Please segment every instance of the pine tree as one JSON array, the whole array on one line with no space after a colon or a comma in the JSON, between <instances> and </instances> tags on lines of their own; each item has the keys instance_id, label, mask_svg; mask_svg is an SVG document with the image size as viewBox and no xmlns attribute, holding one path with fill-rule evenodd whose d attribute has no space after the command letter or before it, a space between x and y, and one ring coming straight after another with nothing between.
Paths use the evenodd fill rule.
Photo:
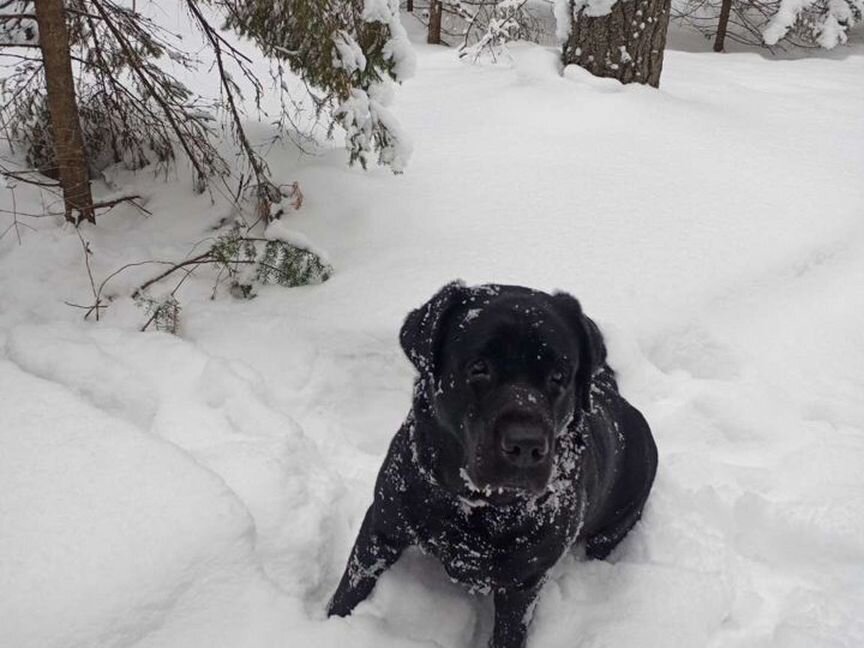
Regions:
<instances>
[{"instance_id":1,"label":"pine tree","mask_svg":"<svg viewBox=\"0 0 864 648\"><path fill-rule=\"evenodd\" d=\"M179 48L177 39L131 7L108 0L57 0L68 35L68 44L64 49L59 39L51 38L52 53L61 48L74 63L67 71L75 81L64 86L77 94L77 118L70 121L68 97L59 132L69 134L68 122L81 124L76 141L84 152L75 180L60 178L64 189L90 185L82 181L114 163L135 169L150 165L166 168L176 162L176 151L182 151L194 170L194 190L203 192L214 181L225 183L239 176L242 186L235 189L225 186L233 195L254 197L258 217L267 223L285 192L272 180L266 163L249 141L244 129L241 89L232 76L238 72L253 89L257 103L265 92L248 59L230 44L201 11L205 3L228 13L228 25L255 39L267 55L287 62L307 84L319 112L332 115L331 127L344 126L351 162L358 161L365 167L372 152L377 152L379 161L401 172L411 148L386 106L392 93L389 85L410 75L414 56L399 20L397 0L283 0L282 4L259 0L180 0L215 60L221 91L221 102L205 102L160 64L160 58L193 70L199 65L196 57ZM30 168L57 178L57 168L71 169L67 140L55 138L54 104L46 92L46 73L53 69L52 58L18 55L19 64L0 83L0 128L10 134L11 145L22 150ZM0 49L19 47L38 49L38 34L32 0L0 0ZM225 113L246 168L225 162L215 146L221 134L216 114L220 107ZM83 198L74 198L67 206L67 215L77 210L90 221L95 215L77 205Z\"/></svg>"},{"instance_id":2,"label":"pine tree","mask_svg":"<svg viewBox=\"0 0 864 648\"><path fill-rule=\"evenodd\" d=\"M39 37L39 43L43 61L47 103L51 121L52 138L54 142L55 159L64 201L66 220L77 224L81 219L95 222L95 215L75 93L63 0L40 0L34 4Z\"/></svg>"},{"instance_id":3,"label":"pine tree","mask_svg":"<svg viewBox=\"0 0 864 648\"><path fill-rule=\"evenodd\" d=\"M351 162L359 162L365 169L373 152L377 154L378 163L389 165L396 172L402 170L410 153L410 147L397 122L387 109L393 82L401 82L413 72L414 57L404 29L399 21L399 0L213 0L228 13L227 26L252 39L266 55L283 61L310 86L318 112L329 111L336 123L344 128Z\"/></svg>"},{"instance_id":4,"label":"pine tree","mask_svg":"<svg viewBox=\"0 0 864 648\"><path fill-rule=\"evenodd\" d=\"M701 32L708 38L714 38L714 51L724 51L726 39L748 45L782 49L788 46L808 48L820 47L830 49L847 41L849 30L864 19L864 0L685 0L676 7L672 20Z\"/></svg>"},{"instance_id":5,"label":"pine tree","mask_svg":"<svg viewBox=\"0 0 864 648\"><path fill-rule=\"evenodd\" d=\"M6 0L0 8L20 19L4 21L7 28L0 31L0 48L41 47L42 57L20 56L11 74L0 81L0 127L9 133L13 149L21 149L31 170L59 178L66 194L62 172L68 165L64 137L70 121L80 125L80 142L83 147L83 177L98 175L107 165L120 164L133 170L151 164L166 167L175 161L175 150L182 150L195 170L195 189L202 192L213 178L226 178L229 168L213 145L218 132L213 103L203 101L159 64L163 58L193 70L197 60L171 43L171 36L139 13L108 0L64 0L54 3L36 2L36 14L32 14L33 0ZM51 80L56 74L53 59L60 48L75 65L66 68L67 89L75 95L66 99L67 114L54 111ZM49 33L33 22L49 7L55 8L55 21L61 24L69 38L64 42L54 26Z\"/></svg>"}]
</instances>

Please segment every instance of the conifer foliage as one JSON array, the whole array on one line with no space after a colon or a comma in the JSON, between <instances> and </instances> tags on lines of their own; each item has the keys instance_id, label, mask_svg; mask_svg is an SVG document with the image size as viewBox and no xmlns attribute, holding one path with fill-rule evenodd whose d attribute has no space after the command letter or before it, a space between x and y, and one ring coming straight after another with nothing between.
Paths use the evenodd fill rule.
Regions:
<instances>
[{"instance_id":1,"label":"conifer foliage","mask_svg":"<svg viewBox=\"0 0 864 648\"><path fill-rule=\"evenodd\" d=\"M864 0L683 0L675 4L673 19L686 26L690 27L715 40L715 51L723 51L727 40L744 44L783 49L789 46L810 48L819 47L828 49L846 43L850 29L861 22L864 17Z\"/></svg>"},{"instance_id":2,"label":"conifer foliage","mask_svg":"<svg viewBox=\"0 0 864 648\"><path fill-rule=\"evenodd\" d=\"M257 215L266 223L273 217L272 208L293 195L271 179L268 166L245 133L241 83L253 90L256 106L265 91L248 58L235 48L211 22L214 13L227 18L226 26L254 39L266 56L286 62L304 80L318 110L331 118L330 134L338 124L346 128L350 160L366 166L373 152L381 163L401 172L411 149L387 107L394 82L409 76L414 58L398 16L397 0L183 0L179 2L201 35L201 44L187 44L142 14L134 4L109 0L57 0L58 11L64 12L71 71L66 65L64 86L74 90L81 145L85 151L77 173L76 187L114 163L134 170L150 165L167 168L181 151L194 169L194 189L203 192L216 180L225 183L233 176L242 186L228 193L253 199ZM48 101L47 59L39 54L39 26L33 0L0 0L0 51L19 51L13 71L0 80L0 126L31 171L63 181L59 172L58 145ZM212 59L219 78L219 101L205 100L189 89L171 69L197 70L204 59ZM241 167L224 159L217 148L223 116L240 151ZM95 220L91 209L83 211L87 220ZM288 93L284 83L274 91Z\"/></svg>"},{"instance_id":3,"label":"conifer foliage","mask_svg":"<svg viewBox=\"0 0 864 648\"><path fill-rule=\"evenodd\" d=\"M266 55L283 60L310 86L318 111L329 111L344 129L351 162L358 162L365 167L374 152L380 163L390 165L394 171L401 171L410 153L410 146L387 108L392 92L392 84L408 78L413 70L413 54L404 29L399 21L399 0L216 0L227 12L227 26L254 40Z\"/></svg>"},{"instance_id":4,"label":"conifer foliage","mask_svg":"<svg viewBox=\"0 0 864 648\"><path fill-rule=\"evenodd\" d=\"M165 59L188 69L196 68L197 59L177 47L176 39L136 11L107 0L65 0L64 5L78 110L89 172L92 177L111 164L121 164L130 169L138 169L150 164L166 166L174 162L176 149L182 150L195 170L196 190L203 191L211 177L226 175L228 168L216 150L212 140L217 132L213 104L202 100L160 64ZM45 65L41 57L24 57L1 85L0 124L12 134L13 143L22 149L29 166L51 177L57 177L54 134L47 104ZM34 44L39 41L38 24L27 17L32 13L34 0L7 0L5 8L23 17L16 29L0 35L0 47L21 47L19 33L30 34Z\"/></svg>"},{"instance_id":5,"label":"conifer foliage","mask_svg":"<svg viewBox=\"0 0 864 648\"><path fill-rule=\"evenodd\" d=\"M11 73L0 79L0 127L17 156L28 168L11 170L0 164L0 176L38 185L51 193L61 190L67 219L77 225L83 220L95 221L97 210L137 196L94 203L89 183L108 167L168 169L182 155L193 168L194 190L204 192L220 182L222 195L234 197L235 216L219 224L222 233L208 250L180 261L142 284L132 295L150 318L144 326L177 333L182 308L176 294L189 276L199 270L215 273L213 293L226 284L231 295L253 298L256 285L275 284L288 287L325 282L334 271L323 256L293 234L284 240L271 231L287 206L299 210L303 196L296 181L279 185L256 145L247 137L242 90L251 88L257 108L265 91L248 57L232 44L214 21L227 17L226 26L253 38L266 56L286 62L306 83L319 111L346 128L350 158L366 166L370 154L377 152L379 161L400 171L408 156L408 146L385 106L395 83L409 74L413 56L398 18L398 3L387 0L326 0L283 2L216 0L180 0L179 5L200 35L200 43L187 43L145 16L135 4L112 0L0 0L0 50L14 61ZM219 99L205 101L171 72L202 70L209 59L215 72ZM94 301L84 316L97 315L112 301L102 290L119 272L142 263L124 265L97 285L87 264ZM230 132L239 155L230 162L223 157L222 130ZM251 220L244 217L246 200L253 204ZM173 289L163 292L167 281L180 277ZM81 236L86 261L93 252ZM274 91L288 94L284 83Z\"/></svg>"}]
</instances>

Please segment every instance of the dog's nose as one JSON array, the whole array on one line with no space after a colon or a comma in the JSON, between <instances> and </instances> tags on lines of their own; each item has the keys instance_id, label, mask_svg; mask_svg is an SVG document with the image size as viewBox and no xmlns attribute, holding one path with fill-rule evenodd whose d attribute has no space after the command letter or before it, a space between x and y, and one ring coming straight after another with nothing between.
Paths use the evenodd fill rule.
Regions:
<instances>
[{"instance_id":1,"label":"dog's nose","mask_svg":"<svg viewBox=\"0 0 864 648\"><path fill-rule=\"evenodd\" d=\"M529 468L543 463L549 452L549 442L547 436L542 428L534 425L517 424L504 427L501 434L500 448L503 458L509 463L520 468Z\"/></svg>"}]
</instances>

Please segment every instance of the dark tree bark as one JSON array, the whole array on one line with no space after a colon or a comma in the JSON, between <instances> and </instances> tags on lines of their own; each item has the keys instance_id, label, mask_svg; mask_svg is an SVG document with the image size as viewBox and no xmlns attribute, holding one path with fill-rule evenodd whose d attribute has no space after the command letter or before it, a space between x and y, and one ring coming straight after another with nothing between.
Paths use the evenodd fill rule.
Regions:
<instances>
[{"instance_id":1,"label":"dark tree bark","mask_svg":"<svg viewBox=\"0 0 864 648\"><path fill-rule=\"evenodd\" d=\"M64 201L66 220L78 224L82 219L95 223L95 214L90 186L89 173L80 124L71 65L68 36L62 0L38 0L35 4L36 18L39 30L39 44L42 55L46 82L47 98L55 149L55 154Z\"/></svg>"},{"instance_id":2,"label":"dark tree bark","mask_svg":"<svg viewBox=\"0 0 864 648\"><path fill-rule=\"evenodd\" d=\"M669 16L670 0L619 0L612 8L609 14L602 16L588 16L582 8L571 20L571 32L563 48L562 59L564 64L577 64L597 76L614 78L623 83L641 83L658 87L661 75Z\"/></svg>"},{"instance_id":3,"label":"dark tree bark","mask_svg":"<svg viewBox=\"0 0 864 648\"><path fill-rule=\"evenodd\" d=\"M716 32L713 48L714 52L720 52L724 51L725 40L732 4L732 0L722 0L721 9L718 23L717 34Z\"/></svg>"},{"instance_id":4,"label":"dark tree bark","mask_svg":"<svg viewBox=\"0 0 864 648\"><path fill-rule=\"evenodd\" d=\"M429 20L427 38L427 44L441 44L441 33L443 8L441 0L432 0L429 5Z\"/></svg>"}]
</instances>

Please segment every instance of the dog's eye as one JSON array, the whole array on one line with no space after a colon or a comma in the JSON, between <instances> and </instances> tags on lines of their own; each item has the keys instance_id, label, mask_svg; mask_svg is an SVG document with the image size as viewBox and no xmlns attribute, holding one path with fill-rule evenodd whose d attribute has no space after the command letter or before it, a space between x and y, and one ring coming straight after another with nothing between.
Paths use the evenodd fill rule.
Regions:
<instances>
[{"instance_id":1,"label":"dog's eye","mask_svg":"<svg viewBox=\"0 0 864 648\"><path fill-rule=\"evenodd\" d=\"M488 363L485 360L479 359L469 363L467 370L467 377L469 381L483 381L491 379L491 369Z\"/></svg>"}]
</instances>

